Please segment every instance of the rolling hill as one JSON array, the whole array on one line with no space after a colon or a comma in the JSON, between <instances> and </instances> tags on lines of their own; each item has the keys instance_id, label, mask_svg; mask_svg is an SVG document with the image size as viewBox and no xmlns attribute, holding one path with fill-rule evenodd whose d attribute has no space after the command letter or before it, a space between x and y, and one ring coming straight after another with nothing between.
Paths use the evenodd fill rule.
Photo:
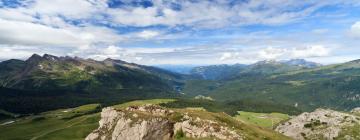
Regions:
<instances>
[{"instance_id":1,"label":"rolling hill","mask_svg":"<svg viewBox=\"0 0 360 140\"><path fill-rule=\"evenodd\" d=\"M360 106L360 94L358 86L359 81L360 65L359 60L354 60L354 61L338 64L307 68L296 66L290 66L286 64L273 62L259 62L255 64L247 66L245 69L241 70L239 76L234 76L230 79L226 80L189 80L185 86L184 93L190 96L204 95L212 98L218 101L224 101L251 100L257 102L268 102L282 104L296 107L302 110L307 110L309 111L319 107L331 108L341 110L348 110L355 107Z\"/></svg>"}]
</instances>

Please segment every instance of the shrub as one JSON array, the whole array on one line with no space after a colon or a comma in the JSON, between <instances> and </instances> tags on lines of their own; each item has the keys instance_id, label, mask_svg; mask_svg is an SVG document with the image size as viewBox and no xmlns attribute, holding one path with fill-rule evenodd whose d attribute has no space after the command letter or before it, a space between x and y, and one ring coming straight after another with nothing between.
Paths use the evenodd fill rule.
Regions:
<instances>
[{"instance_id":1,"label":"shrub","mask_svg":"<svg viewBox=\"0 0 360 140\"><path fill-rule=\"evenodd\" d=\"M182 129L181 129L177 131L174 137L176 138L174 139L180 139L186 136L185 135L185 134Z\"/></svg>"}]
</instances>

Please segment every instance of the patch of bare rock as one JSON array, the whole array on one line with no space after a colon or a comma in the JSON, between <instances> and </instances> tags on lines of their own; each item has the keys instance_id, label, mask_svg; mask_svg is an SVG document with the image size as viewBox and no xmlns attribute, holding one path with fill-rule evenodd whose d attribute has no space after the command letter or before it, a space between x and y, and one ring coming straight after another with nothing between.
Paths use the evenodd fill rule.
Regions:
<instances>
[{"instance_id":1,"label":"patch of bare rock","mask_svg":"<svg viewBox=\"0 0 360 140\"><path fill-rule=\"evenodd\" d=\"M360 117L356 115L349 113L341 112L328 109L316 109L315 111L310 113L306 112L289 120L286 122L280 124L274 129L277 131L296 140L313 139L319 139L332 140L336 138L340 135L342 131L353 126L360 124ZM355 138L347 135L343 139L350 140L360 139L360 137ZM359 132L360 134L360 129Z\"/></svg>"},{"instance_id":2,"label":"patch of bare rock","mask_svg":"<svg viewBox=\"0 0 360 140\"><path fill-rule=\"evenodd\" d=\"M86 140L167 140L174 139L175 135L179 135L179 133L187 137L194 138L206 138L226 140L239 140L243 139L242 136L235 131L228 127L220 125L216 122L196 117L192 117L185 113L180 113L154 105L146 105L144 106L134 106L121 110L117 110L110 107L103 109L101 113L101 119L99 123L99 127L86 137Z\"/></svg>"}]
</instances>

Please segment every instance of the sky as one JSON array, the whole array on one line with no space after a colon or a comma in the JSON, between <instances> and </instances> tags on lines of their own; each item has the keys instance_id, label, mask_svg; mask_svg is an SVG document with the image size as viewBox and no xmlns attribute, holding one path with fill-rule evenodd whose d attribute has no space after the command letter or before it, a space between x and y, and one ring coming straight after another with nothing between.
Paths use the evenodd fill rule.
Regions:
<instances>
[{"instance_id":1,"label":"sky","mask_svg":"<svg viewBox=\"0 0 360 140\"><path fill-rule=\"evenodd\" d=\"M173 64L191 64L195 65L216 64L232 64L237 63L248 64L264 60L304 59L325 64L340 63L360 58L360 0L311 0L307 1L295 0L0 0L0 61L11 59L26 59L33 54L51 54L59 56L75 56L100 60L108 58L119 59L131 62L148 65Z\"/></svg>"}]
</instances>

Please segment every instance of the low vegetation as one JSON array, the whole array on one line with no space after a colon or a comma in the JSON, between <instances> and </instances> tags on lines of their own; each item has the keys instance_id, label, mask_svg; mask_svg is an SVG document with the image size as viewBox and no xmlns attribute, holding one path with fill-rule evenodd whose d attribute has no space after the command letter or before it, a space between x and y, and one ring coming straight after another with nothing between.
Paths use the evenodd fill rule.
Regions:
<instances>
[{"instance_id":1,"label":"low vegetation","mask_svg":"<svg viewBox=\"0 0 360 140\"><path fill-rule=\"evenodd\" d=\"M252 124L268 128L274 128L277 124L290 118L287 114L277 113L259 113L251 112L239 111L235 118L243 122Z\"/></svg>"},{"instance_id":2,"label":"low vegetation","mask_svg":"<svg viewBox=\"0 0 360 140\"><path fill-rule=\"evenodd\" d=\"M286 114L295 115L296 115L302 112L298 109L294 107L265 101L261 102L252 101L251 99L247 100L225 101L221 102L215 100L215 101L204 99L185 99L181 98L173 102L162 104L161 105L165 107L174 108L198 107L201 107L211 112L224 112L232 116L237 115L239 110L253 112L260 112L267 113L278 112Z\"/></svg>"},{"instance_id":3,"label":"low vegetation","mask_svg":"<svg viewBox=\"0 0 360 140\"><path fill-rule=\"evenodd\" d=\"M90 132L98 127L98 122L100 119L100 113L101 109L99 104L90 104L74 108L62 109L40 113L36 115L29 116L12 119L6 121L9 122L13 121L15 122L4 125L0 125L0 138L3 140L24 139L39 140L57 140L61 139L82 140L87 136ZM154 99L152 100L140 100L129 102L122 104L117 105L113 106L122 108L135 105L154 104L164 103L174 101L173 99Z\"/></svg>"},{"instance_id":4,"label":"low vegetation","mask_svg":"<svg viewBox=\"0 0 360 140\"><path fill-rule=\"evenodd\" d=\"M65 139L63 138L78 140L83 139L93 130L98 127L98 121L100 120L100 116L99 112L100 106L99 104L90 104L74 108L60 109L46 112L35 115L13 119L15 122L5 125L0 125L0 137L6 139L25 139L40 140ZM249 137L259 137L258 133L266 136L270 139L279 138L285 138L280 135L271 131L270 129L261 128L251 125L244 124L237 121L230 116L224 113L214 113L208 112L203 109L183 108L178 107L173 109L177 111L175 112L188 113L192 116L197 116L204 119L214 120L228 124L240 129L249 135ZM159 104L163 106L177 102L177 100L171 99L152 99L150 100L138 100L112 106L115 108L123 109L130 106L139 106L149 104ZM178 121L181 119L182 115L175 113L175 115L169 116L171 120ZM177 139L186 140L189 138L182 137L180 133Z\"/></svg>"}]
</instances>

